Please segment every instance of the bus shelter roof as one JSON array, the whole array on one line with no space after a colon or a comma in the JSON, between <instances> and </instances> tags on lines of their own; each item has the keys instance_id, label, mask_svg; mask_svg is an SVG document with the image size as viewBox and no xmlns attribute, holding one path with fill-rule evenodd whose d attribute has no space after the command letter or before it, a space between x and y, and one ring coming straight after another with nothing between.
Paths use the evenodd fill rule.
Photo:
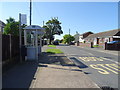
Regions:
<instances>
[{"instance_id":1,"label":"bus shelter roof","mask_svg":"<svg viewBox=\"0 0 120 90\"><path fill-rule=\"evenodd\" d=\"M26 27L22 29L26 30L30 30L34 31L38 30L39 31L44 31L45 29L37 25L29 25L31 26L26 26Z\"/></svg>"}]
</instances>

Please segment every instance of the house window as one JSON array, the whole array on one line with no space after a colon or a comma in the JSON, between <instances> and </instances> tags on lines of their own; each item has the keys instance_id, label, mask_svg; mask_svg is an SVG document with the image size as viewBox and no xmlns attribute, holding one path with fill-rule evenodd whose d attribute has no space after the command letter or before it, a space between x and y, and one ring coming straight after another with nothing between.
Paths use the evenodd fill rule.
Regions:
<instances>
[{"instance_id":1,"label":"house window","mask_svg":"<svg viewBox=\"0 0 120 90\"><path fill-rule=\"evenodd\" d=\"M104 42L105 40L105 42L109 42L109 38L105 38Z\"/></svg>"}]
</instances>

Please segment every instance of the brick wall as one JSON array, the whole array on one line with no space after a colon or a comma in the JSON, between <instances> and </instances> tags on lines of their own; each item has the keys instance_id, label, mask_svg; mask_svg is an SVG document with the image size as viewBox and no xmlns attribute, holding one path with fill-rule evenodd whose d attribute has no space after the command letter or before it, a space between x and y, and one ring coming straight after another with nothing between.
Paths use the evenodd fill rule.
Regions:
<instances>
[{"instance_id":1,"label":"brick wall","mask_svg":"<svg viewBox=\"0 0 120 90\"><path fill-rule=\"evenodd\" d=\"M79 46L84 47L91 47L91 43L79 43Z\"/></svg>"},{"instance_id":2,"label":"brick wall","mask_svg":"<svg viewBox=\"0 0 120 90\"><path fill-rule=\"evenodd\" d=\"M105 43L99 43L99 46L101 46L101 48L105 48Z\"/></svg>"}]
</instances>

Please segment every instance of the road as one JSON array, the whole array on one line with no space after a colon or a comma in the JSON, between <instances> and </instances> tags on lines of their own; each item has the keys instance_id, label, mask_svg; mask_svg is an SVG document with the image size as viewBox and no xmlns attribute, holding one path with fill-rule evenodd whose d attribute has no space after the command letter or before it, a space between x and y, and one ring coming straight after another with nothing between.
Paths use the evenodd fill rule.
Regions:
<instances>
[{"instance_id":1,"label":"road","mask_svg":"<svg viewBox=\"0 0 120 90\"><path fill-rule=\"evenodd\" d=\"M107 53L99 52L94 50L83 48L78 47L74 46L60 45L56 47L59 49L61 49L70 60L74 61L75 64L82 69L82 71L90 77L98 86L103 87L107 87L118 88L118 72L120 71L120 67L118 67L119 63L118 62L118 56L113 54L114 55Z\"/></svg>"}]
</instances>

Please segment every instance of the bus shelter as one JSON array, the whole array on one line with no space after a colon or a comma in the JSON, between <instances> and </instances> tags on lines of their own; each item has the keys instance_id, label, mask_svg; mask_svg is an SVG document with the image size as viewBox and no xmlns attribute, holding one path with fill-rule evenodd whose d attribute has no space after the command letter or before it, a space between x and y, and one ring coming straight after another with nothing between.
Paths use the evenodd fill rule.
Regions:
<instances>
[{"instance_id":1,"label":"bus shelter","mask_svg":"<svg viewBox=\"0 0 120 90\"><path fill-rule=\"evenodd\" d=\"M26 50L27 53L26 60L38 60L39 56L41 52L42 42L42 37L44 34L44 28L41 27L37 25L29 25L31 26L26 26L24 29L23 27L24 31L24 47L25 45L27 52Z\"/></svg>"}]
</instances>

